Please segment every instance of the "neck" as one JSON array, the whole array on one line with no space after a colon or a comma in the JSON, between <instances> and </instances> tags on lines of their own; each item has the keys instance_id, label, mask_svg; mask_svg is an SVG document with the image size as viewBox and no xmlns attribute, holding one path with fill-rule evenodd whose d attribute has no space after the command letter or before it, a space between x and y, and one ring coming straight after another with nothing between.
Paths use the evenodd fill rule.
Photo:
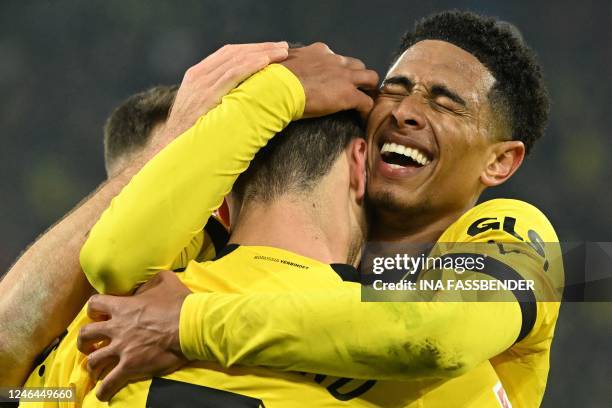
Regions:
<instances>
[{"instance_id":1,"label":"neck","mask_svg":"<svg viewBox=\"0 0 612 408\"><path fill-rule=\"evenodd\" d=\"M349 216L346 208L328 201L322 201L315 195L306 195L293 196L288 194L268 203L253 202L243 205L236 223L233 227L230 242L245 245L270 246L293 252L326 263L346 263L351 243L349 223Z\"/></svg>"},{"instance_id":2,"label":"neck","mask_svg":"<svg viewBox=\"0 0 612 408\"><path fill-rule=\"evenodd\" d=\"M399 218L396 211L392 213L380 212L372 215L370 227L371 231L370 240L374 241L378 241L402 243L417 243L421 244L428 243L435 243L446 229L467 211L474 206L475 202L471 202L467 206L450 211L434 214L427 212L416 210L410 213L404 212Z\"/></svg>"}]
</instances>

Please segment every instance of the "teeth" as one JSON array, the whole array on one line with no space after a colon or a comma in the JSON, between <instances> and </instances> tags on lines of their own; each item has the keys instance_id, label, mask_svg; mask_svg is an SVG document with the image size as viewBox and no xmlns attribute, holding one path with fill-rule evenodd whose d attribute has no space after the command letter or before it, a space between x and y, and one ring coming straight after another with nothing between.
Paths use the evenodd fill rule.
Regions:
<instances>
[{"instance_id":1,"label":"teeth","mask_svg":"<svg viewBox=\"0 0 612 408\"><path fill-rule=\"evenodd\" d=\"M430 161L424 153L416 149L408 147L394 143L384 143L381 149L381 153L391 152L407 156L416 162L422 165L426 165L430 163ZM392 168L399 168L402 166L391 164Z\"/></svg>"}]
</instances>

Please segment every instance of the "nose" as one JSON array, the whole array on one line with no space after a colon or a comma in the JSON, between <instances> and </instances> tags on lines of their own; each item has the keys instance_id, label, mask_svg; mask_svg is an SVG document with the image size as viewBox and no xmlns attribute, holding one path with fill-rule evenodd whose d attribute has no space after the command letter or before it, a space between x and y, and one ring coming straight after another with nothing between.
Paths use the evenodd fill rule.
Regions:
<instances>
[{"instance_id":1,"label":"nose","mask_svg":"<svg viewBox=\"0 0 612 408\"><path fill-rule=\"evenodd\" d=\"M410 128L414 130L420 130L425 127L426 123L425 117L422 108L423 102L419 99L421 96L413 94L403 98L401 102L393 109L392 114L397 124L398 128Z\"/></svg>"}]
</instances>

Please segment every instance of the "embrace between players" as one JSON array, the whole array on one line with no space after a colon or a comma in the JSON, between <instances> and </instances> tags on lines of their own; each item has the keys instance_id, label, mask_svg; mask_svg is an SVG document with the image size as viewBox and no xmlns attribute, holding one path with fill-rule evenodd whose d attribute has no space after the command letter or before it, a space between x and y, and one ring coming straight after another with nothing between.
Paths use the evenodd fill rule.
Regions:
<instances>
[{"instance_id":1,"label":"embrace between players","mask_svg":"<svg viewBox=\"0 0 612 408\"><path fill-rule=\"evenodd\" d=\"M422 19L405 37L374 99L379 77L355 59L334 54L323 44L288 49L287 42L226 46L187 71L166 122L153 114L144 128L150 139L135 141L102 187L27 250L0 284L0 361L9 368L0 382L12 382L30 387L74 386L78 405L140 407L298 407L337 406L376 407L539 407L546 386L550 349L560 303L536 290L526 295L503 291L486 302L362 302L358 263L365 240L405 245L439 243L432 249L447 257L469 244L488 257L484 269L464 279L528 278L552 290L563 286L563 269L555 232L545 216L533 206L518 200L498 199L475 204L484 190L509 180L546 127L548 100L538 63L511 25L470 13L444 12ZM231 235L214 215L226 198ZM67 331L31 367L35 357L68 326ZM22 285L35 274L42 277L35 286ZM94 290L101 292L78 312Z\"/></svg>"}]
</instances>

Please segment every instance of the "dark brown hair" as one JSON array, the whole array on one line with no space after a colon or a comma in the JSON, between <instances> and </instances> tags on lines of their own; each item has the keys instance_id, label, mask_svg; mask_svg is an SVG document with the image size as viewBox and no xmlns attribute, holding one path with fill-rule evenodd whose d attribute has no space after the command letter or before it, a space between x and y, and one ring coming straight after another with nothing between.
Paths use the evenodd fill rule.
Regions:
<instances>
[{"instance_id":1,"label":"dark brown hair","mask_svg":"<svg viewBox=\"0 0 612 408\"><path fill-rule=\"evenodd\" d=\"M104 126L104 152L107 171L116 159L135 150L144 146L150 138L152 129L158 124L166 121L178 89L178 85L171 86L157 86L131 96L114 109Z\"/></svg>"},{"instance_id":2,"label":"dark brown hair","mask_svg":"<svg viewBox=\"0 0 612 408\"><path fill-rule=\"evenodd\" d=\"M239 200L243 201L252 200L268 202L286 192L303 192L311 190L330 170L333 164L353 138L365 136L361 119L356 111L345 111L323 117L296 121L280 132L263 148L258 152L248 168L236 181L233 190Z\"/></svg>"}]
</instances>

